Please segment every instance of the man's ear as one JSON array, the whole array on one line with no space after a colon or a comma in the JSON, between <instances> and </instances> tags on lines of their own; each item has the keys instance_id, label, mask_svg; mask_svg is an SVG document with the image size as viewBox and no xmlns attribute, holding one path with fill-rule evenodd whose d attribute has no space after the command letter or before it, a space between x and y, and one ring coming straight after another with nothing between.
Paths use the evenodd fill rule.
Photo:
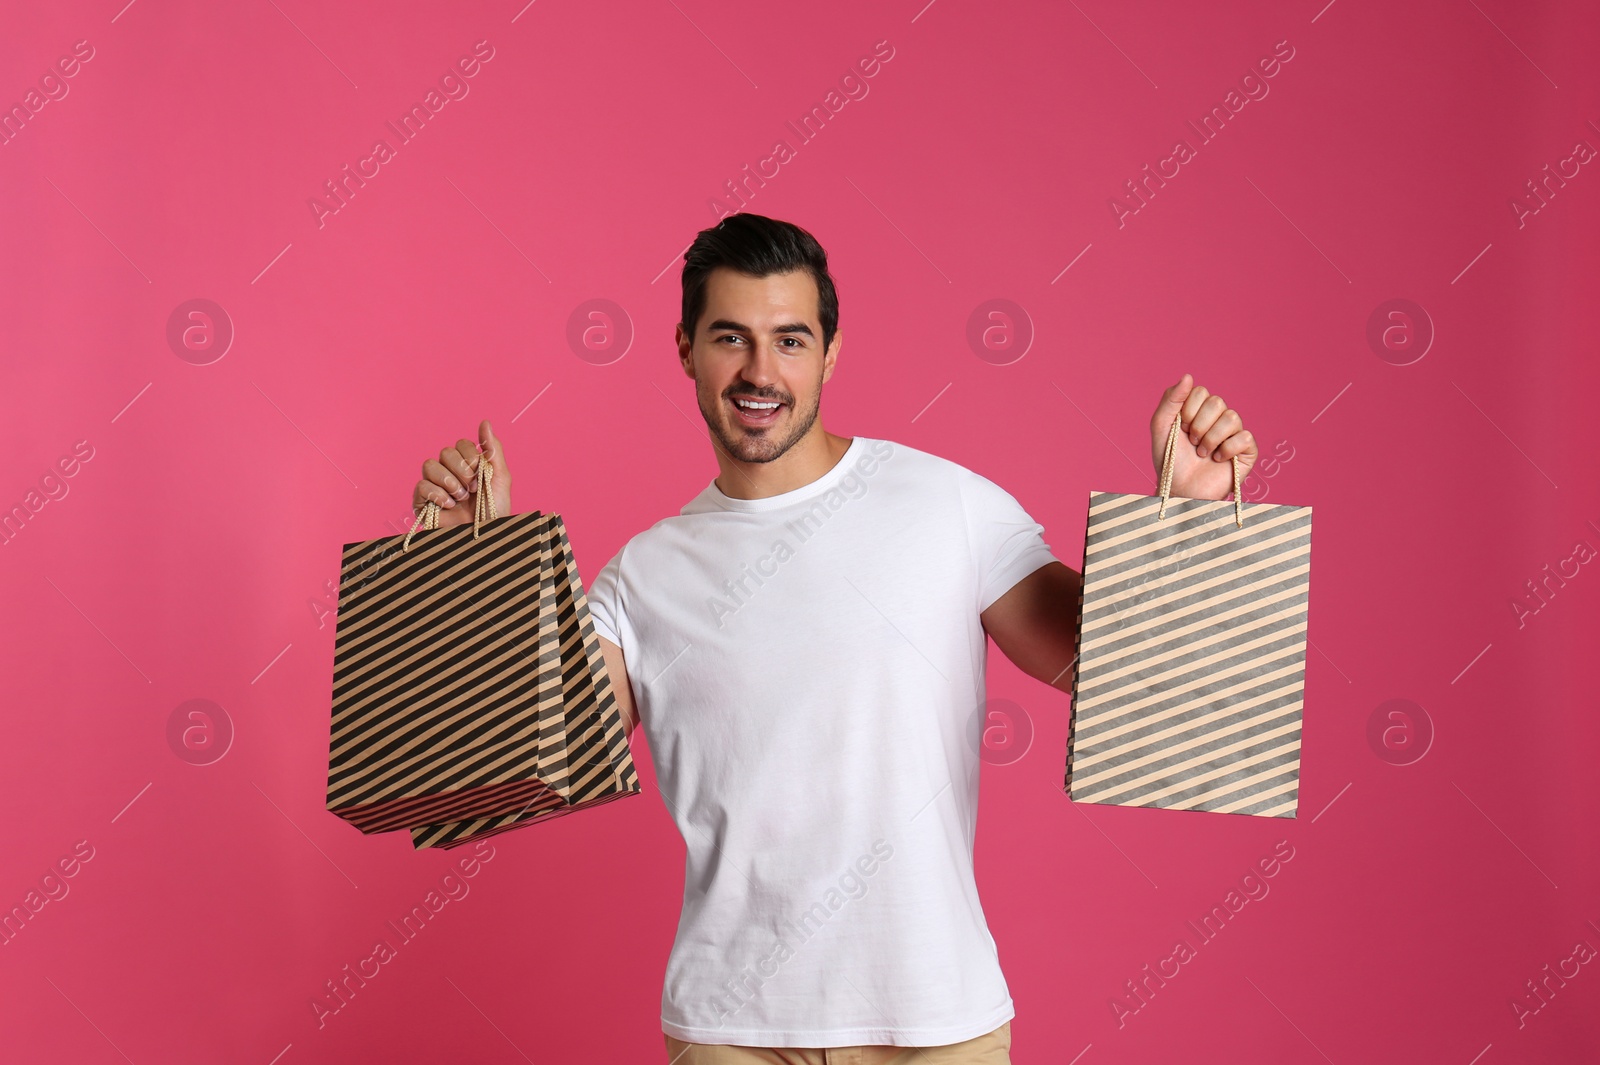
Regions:
<instances>
[{"instance_id":1,"label":"man's ear","mask_svg":"<svg viewBox=\"0 0 1600 1065\"><path fill-rule=\"evenodd\" d=\"M693 380L695 376L692 353L692 342L680 322L675 328L675 342L677 346L681 364L686 375Z\"/></svg>"},{"instance_id":2,"label":"man's ear","mask_svg":"<svg viewBox=\"0 0 1600 1065\"><path fill-rule=\"evenodd\" d=\"M835 367L842 340L842 330L836 327L830 344L824 356L824 371L822 377L824 384L830 377Z\"/></svg>"}]
</instances>

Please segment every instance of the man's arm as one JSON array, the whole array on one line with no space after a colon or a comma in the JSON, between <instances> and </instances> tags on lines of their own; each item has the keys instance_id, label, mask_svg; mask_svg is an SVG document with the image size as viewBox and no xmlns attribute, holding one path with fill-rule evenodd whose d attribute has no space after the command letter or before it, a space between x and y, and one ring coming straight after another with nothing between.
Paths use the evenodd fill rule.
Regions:
<instances>
[{"instance_id":1,"label":"man's arm","mask_svg":"<svg viewBox=\"0 0 1600 1065\"><path fill-rule=\"evenodd\" d=\"M623 720L626 736L630 737L638 722L637 715L622 649L604 636L598 636L611 686Z\"/></svg>"},{"instance_id":2,"label":"man's arm","mask_svg":"<svg viewBox=\"0 0 1600 1065\"><path fill-rule=\"evenodd\" d=\"M980 615L985 630L1010 661L1028 675L1069 693L1073 683L1081 574L1056 560L1040 567L1013 586Z\"/></svg>"}]
</instances>

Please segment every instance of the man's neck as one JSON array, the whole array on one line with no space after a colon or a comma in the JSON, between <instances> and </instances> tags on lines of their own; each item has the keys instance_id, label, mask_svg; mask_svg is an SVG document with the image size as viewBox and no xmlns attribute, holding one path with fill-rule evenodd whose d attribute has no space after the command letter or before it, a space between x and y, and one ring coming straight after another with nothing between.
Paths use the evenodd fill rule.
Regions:
<instances>
[{"instance_id":1,"label":"man's neck","mask_svg":"<svg viewBox=\"0 0 1600 1065\"><path fill-rule=\"evenodd\" d=\"M815 428L778 458L766 463L740 462L719 446L713 446L720 470L715 484L727 497L739 499L759 499L795 490L819 479L835 467L854 439L837 436L826 431L818 421Z\"/></svg>"}]
</instances>

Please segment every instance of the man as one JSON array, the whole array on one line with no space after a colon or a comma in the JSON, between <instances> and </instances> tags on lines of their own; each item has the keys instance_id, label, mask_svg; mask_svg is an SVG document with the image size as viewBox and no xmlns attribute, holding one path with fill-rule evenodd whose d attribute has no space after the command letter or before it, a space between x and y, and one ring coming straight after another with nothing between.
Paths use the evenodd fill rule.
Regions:
<instances>
[{"instance_id":1,"label":"man","mask_svg":"<svg viewBox=\"0 0 1600 1065\"><path fill-rule=\"evenodd\" d=\"M666 972L661 1020L669 1059L683 1065L796 1062L1008 1063L1014 1009L977 896L972 867L987 634L1024 673L1070 692L1081 574L1052 557L1039 525L999 486L952 462L891 441L831 434L819 420L821 388L834 371L841 346L837 298L822 247L799 226L739 213L700 233L685 255L677 349L711 435L719 475L681 510L631 539L595 577L587 597L628 732L643 724L663 797L687 845L683 911ZM1177 449L1172 494L1217 500L1232 490L1231 456L1253 465L1258 449L1236 413L1186 376L1164 393L1150 423L1153 460L1158 468L1172 417L1179 415L1192 447ZM503 447L484 420L476 442L464 438L425 463L412 503L438 502L442 527L471 521L479 456L493 462L496 512L509 514L511 477Z\"/></svg>"}]
</instances>

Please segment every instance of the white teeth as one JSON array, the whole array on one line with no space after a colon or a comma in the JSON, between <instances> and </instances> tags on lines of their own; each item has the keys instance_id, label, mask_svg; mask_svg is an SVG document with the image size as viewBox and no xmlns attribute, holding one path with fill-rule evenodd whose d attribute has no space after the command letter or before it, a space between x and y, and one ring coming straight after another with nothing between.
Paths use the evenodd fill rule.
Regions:
<instances>
[{"instance_id":1,"label":"white teeth","mask_svg":"<svg viewBox=\"0 0 1600 1065\"><path fill-rule=\"evenodd\" d=\"M768 410L776 408L780 405L776 402L761 402L741 400L735 400L736 404L747 409Z\"/></svg>"}]
</instances>

